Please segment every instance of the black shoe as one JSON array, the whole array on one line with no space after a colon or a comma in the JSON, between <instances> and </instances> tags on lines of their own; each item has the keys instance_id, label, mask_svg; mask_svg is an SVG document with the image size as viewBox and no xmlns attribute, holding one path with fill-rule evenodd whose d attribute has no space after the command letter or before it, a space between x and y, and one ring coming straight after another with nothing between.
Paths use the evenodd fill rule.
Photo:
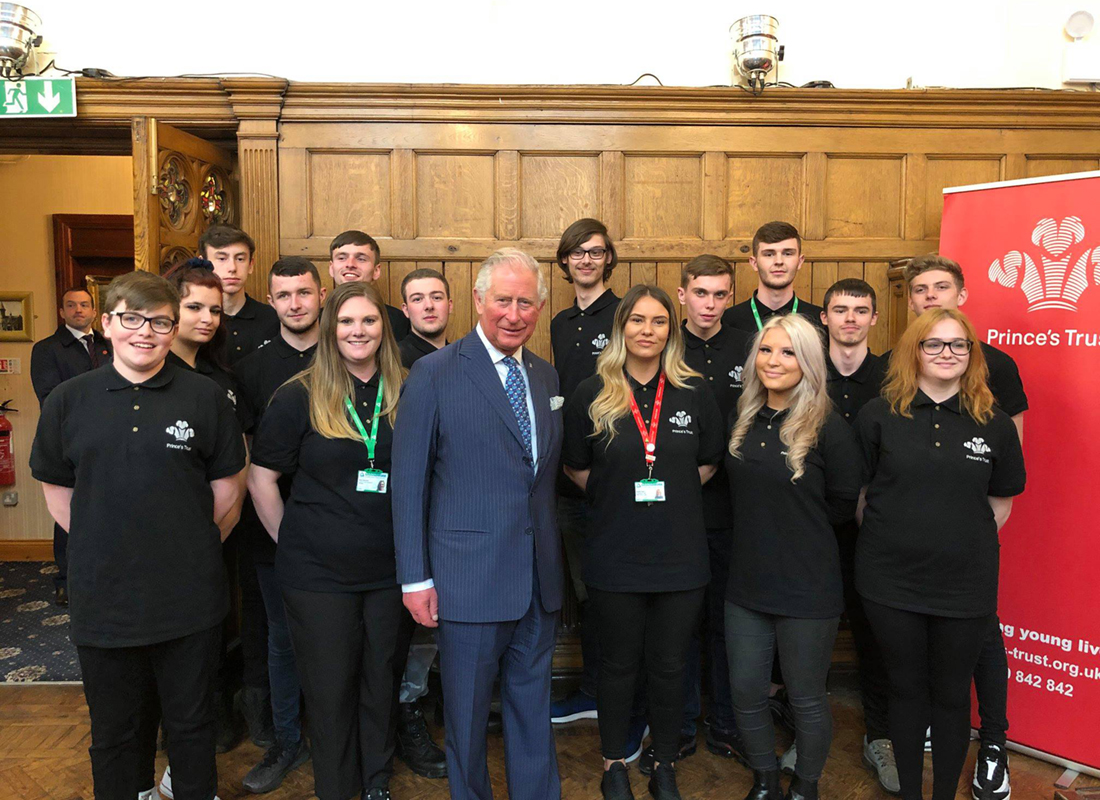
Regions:
<instances>
[{"instance_id":1,"label":"black shoe","mask_svg":"<svg viewBox=\"0 0 1100 800\"><path fill-rule=\"evenodd\" d=\"M654 747L651 743L642 753L640 757L638 766L639 772L645 775L650 775L653 771L655 760L655 752ZM679 749L675 761L677 762L694 754L697 750L696 736L682 736L679 742Z\"/></svg>"},{"instance_id":2,"label":"black shoe","mask_svg":"<svg viewBox=\"0 0 1100 800\"><path fill-rule=\"evenodd\" d=\"M272 716L269 691L263 688L245 686L237 694L234 700L234 711L243 718L250 738L255 745L266 750L276 744L276 736Z\"/></svg>"},{"instance_id":3,"label":"black shoe","mask_svg":"<svg viewBox=\"0 0 1100 800\"><path fill-rule=\"evenodd\" d=\"M795 722L793 709L791 705L785 688L780 688L775 694L769 698L769 705L774 718L788 728L791 732L795 732Z\"/></svg>"},{"instance_id":4,"label":"black shoe","mask_svg":"<svg viewBox=\"0 0 1100 800\"><path fill-rule=\"evenodd\" d=\"M391 800L391 797L389 789L385 787L377 787L366 790L362 794L362 800Z\"/></svg>"},{"instance_id":5,"label":"black shoe","mask_svg":"<svg viewBox=\"0 0 1100 800\"><path fill-rule=\"evenodd\" d=\"M774 769L763 771L753 770L754 783L744 800L783 800L779 779L779 769Z\"/></svg>"},{"instance_id":6,"label":"black shoe","mask_svg":"<svg viewBox=\"0 0 1100 800\"><path fill-rule=\"evenodd\" d=\"M488 721L487 732L490 734L501 734L503 730L502 714L498 711L490 710Z\"/></svg>"},{"instance_id":7,"label":"black shoe","mask_svg":"<svg viewBox=\"0 0 1100 800\"><path fill-rule=\"evenodd\" d=\"M621 762L615 762L604 772L601 782L601 792L604 800L635 800L631 789L628 770L625 764Z\"/></svg>"},{"instance_id":8,"label":"black shoe","mask_svg":"<svg viewBox=\"0 0 1100 800\"><path fill-rule=\"evenodd\" d=\"M214 697L216 733L216 753L221 754L227 753L239 743L241 734L237 720L224 693L216 690Z\"/></svg>"},{"instance_id":9,"label":"black shoe","mask_svg":"<svg viewBox=\"0 0 1100 800\"><path fill-rule=\"evenodd\" d=\"M975 767L975 771L972 783L972 795L975 800L1008 800L1011 794L1007 753L1004 746L995 743L983 742L980 747Z\"/></svg>"},{"instance_id":10,"label":"black shoe","mask_svg":"<svg viewBox=\"0 0 1100 800\"><path fill-rule=\"evenodd\" d=\"M648 791L655 800L682 800L676 781L676 774L674 765L669 763L663 763L656 766L649 780Z\"/></svg>"},{"instance_id":11,"label":"black shoe","mask_svg":"<svg viewBox=\"0 0 1100 800\"><path fill-rule=\"evenodd\" d=\"M708 725L706 729L706 747L710 752L723 757L734 759L744 766L749 767L744 745L739 733L736 729L724 730Z\"/></svg>"},{"instance_id":12,"label":"black shoe","mask_svg":"<svg viewBox=\"0 0 1100 800\"><path fill-rule=\"evenodd\" d=\"M416 774L428 778L445 778L447 774L445 754L433 741L419 706L415 702L398 704L396 754Z\"/></svg>"},{"instance_id":13,"label":"black shoe","mask_svg":"<svg viewBox=\"0 0 1100 800\"><path fill-rule=\"evenodd\" d=\"M789 787L785 800L819 800L818 785L818 781L810 781L804 780L795 775Z\"/></svg>"},{"instance_id":14,"label":"black shoe","mask_svg":"<svg viewBox=\"0 0 1100 800\"><path fill-rule=\"evenodd\" d=\"M305 763L309 758L309 750L306 741L302 739L292 744L277 743L268 749L260 762L252 768L242 781L244 788L250 792L258 794L270 792L281 786L285 777L289 772Z\"/></svg>"},{"instance_id":15,"label":"black shoe","mask_svg":"<svg viewBox=\"0 0 1100 800\"><path fill-rule=\"evenodd\" d=\"M67 590L65 586L60 586L55 589L55 605L62 607L68 607L69 603Z\"/></svg>"}]
</instances>

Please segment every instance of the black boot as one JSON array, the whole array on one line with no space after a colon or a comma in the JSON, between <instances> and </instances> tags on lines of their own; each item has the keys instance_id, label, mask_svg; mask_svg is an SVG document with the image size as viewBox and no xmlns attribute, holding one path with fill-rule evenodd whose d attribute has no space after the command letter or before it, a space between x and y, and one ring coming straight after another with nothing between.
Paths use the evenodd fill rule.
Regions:
<instances>
[{"instance_id":1,"label":"black boot","mask_svg":"<svg viewBox=\"0 0 1100 800\"><path fill-rule=\"evenodd\" d=\"M762 771L753 770L754 783L744 800L784 800L780 786L778 767Z\"/></svg>"},{"instance_id":2,"label":"black boot","mask_svg":"<svg viewBox=\"0 0 1100 800\"><path fill-rule=\"evenodd\" d=\"M786 796L785 800L818 800L819 796L818 791L818 781L808 781L800 778L796 774L791 783Z\"/></svg>"},{"instance_id":3,"label":"black boot","mask_svg":"<svg viewBox=\"0 0 1100 800\"><path fill-rule=\"evenodd\" d=\"M266 750L273 746L276 740L270 701L270 693L262 687L254 687L244 686L236 696L234 704L235 711L243 717L251 740L255 745Z\"/></svg>"},{"instance_id":4,"label":"black boot","mask_svg":"<svg viewBox=\"0 0 1100 800\"><path fill-rule=\"evenodd\" d=\"M656 800L682 800L677 785L674 765L670 763L662 763L656 765L649 781L648 787L650 795Z\"/></svg>"},{"instance_id":5,"label":"black boot","mask_svg":"<svg viewBox=\"0 0 1100 800\"><path fill-rule=\"evenodd\" d=\"M221 690L214 692L215 719L216 729L216 753L221 754L228 752L236 746L240 739L240 731L237 720L231 709L228 699Z\"/></svg>"},{"instance_id":6,"label":"black boot","mask_svg":"<svg viewBox=\"0 0 1100 800\"><path fill-rule=\"evenodd\" d=\"M609 769L604 772L601 782L601 792L604 800L635 800L630 784L628 769L623 762L616 761L610 765Z\"/></svg>"},{"instance_id":7,"label":"black boot","mask_svg":"<svg viewBox=\"0 0 1100 800\"><path fill-rule=\"evenodd\" d=\"M419 706L414 703L399 703L397 722L397 732L396 753L412 771L421 776L429 778L445 778L447 774L445 754L433 741Z\"/></svg>"}]
</instances>

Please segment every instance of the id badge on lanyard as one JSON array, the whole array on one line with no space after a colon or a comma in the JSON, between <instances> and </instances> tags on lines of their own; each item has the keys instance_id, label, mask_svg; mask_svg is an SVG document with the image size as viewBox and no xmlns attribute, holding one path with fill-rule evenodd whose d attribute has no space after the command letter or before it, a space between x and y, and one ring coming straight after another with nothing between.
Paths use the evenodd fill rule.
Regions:
<instances>
[{"instance_id":1,"label":"id badge on lanyard","mask_svg":"<svg viewBox=\"0 0 1100 800\"><path fill-rule=\"evenodd\" d=\"M666 501L665 485L663 481L652 479L653 466L656 458L655 446L665 385L665 376L662 371L659 379L649 431L647 431L636 401L632 393L630 397L632 413L643 442L648 474L647 478L634 482L635 494L635 502L649 503Z\"/></svg>"},{"instance_id":2,"label":"id badge on lanyard","mask_svg":"<svg viewBox=\"0 0 1100 800\"><path fill-rule=\"evenodd\" d=\"M350 398L345 398L345 405L351 417L367 448L370 465L369 469L357 471L356 492L387 493L388 485L388 473L374 469L374 464L380 414L382 408L384 384L383 376L379 374L378 386L376 400L370 433L368 434Z\"/></svg>"}]
</instances>

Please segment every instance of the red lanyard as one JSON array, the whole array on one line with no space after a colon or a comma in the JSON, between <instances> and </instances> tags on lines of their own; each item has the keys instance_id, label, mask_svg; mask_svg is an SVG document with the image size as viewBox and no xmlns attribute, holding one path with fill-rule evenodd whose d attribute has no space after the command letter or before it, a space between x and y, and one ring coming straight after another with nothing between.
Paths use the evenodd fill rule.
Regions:
<instances>
[{"instance_id":1,"label":"red lanyard","mask_svg":"<svg viewBox=\"0 0 1100 800\"><path fill-rule=\"evenodd\" d=\"M649 431L647 432L639 408L632 392L630 397L631 407L636 424L642 438L645 450L645 460L650 469L655 461L655 445L665 384L665 376L662 371L659 379Z\"/></svg>"}]
</instances>

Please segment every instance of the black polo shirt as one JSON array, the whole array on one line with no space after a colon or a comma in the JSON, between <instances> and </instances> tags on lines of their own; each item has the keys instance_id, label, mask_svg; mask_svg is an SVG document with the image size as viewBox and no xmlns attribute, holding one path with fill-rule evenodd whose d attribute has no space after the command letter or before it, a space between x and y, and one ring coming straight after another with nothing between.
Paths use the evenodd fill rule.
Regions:
<instances>
[{"instance_id":1,"label":"black polo shirt","mask_svg":"<svg viewBox=\"0 0 1100 800\"><path fill-rule=\"evenodd\" d=\"M680 591L706 586L710 575L699 466L720 463L724 444L724 428L714 395L703 387L701 379L692 379L688 387L679 389L666 382L657 434L653 479L665 481L666 502L635 503L635 482L647 478L644 446L631 412L615 422L616 435L611 441L591 439L593 425L587 411L603 385L598 375L583 381L566 404L563 463L576 470L591 469L585 493L592 513L584 543L583 575L585 584L608 591L637 592ZM627 376L648 432L659 377L642 386Z\"/></svg>"},{"instance_id":2,"label":"black polo shirt","mask_svg":"<svg viewBox=\"0 0 1100 800\"><path fill-rule=\"evenodd\" d=\"M729 601L758 612L802 618L827 618L839 616L844 608L838 546L833 526L845 520L837 518L835 509L845 509L851 517L861 488L859 451L853 433L836 412L830 412L819 435L817 445L807 454L804 474L793 483L780 433L787 411L777 412L765 406L757 415L740 448L742 459L726 453L725 464L731 488L734 515L732 556L726 595Z\"/></svg>"},{"instance_id":3,"label":"black polo shirt","mask_svg":"<svg viewBox=\"0 0 1100 800\"><path fill-rule=\"evenodd\" d=\"M685 320L682 326L685 348L685 362L694 370L702 374L706 385L715 395L722 420L726 421L735 410L743 389L742 374L752 337L747 332L721 324L719 331L705 341L689 331ZM707 529L728 529L732 524L732 511L729 498L729 483L724 471L724 465L720 464L716 475L703 486L704 516Z\"/></svg>"},{"instance_id":4,"label":"black polo shirt","mask_svg":"<svg viewBox=\"0 0 1100 800\"><path fill-rule=\"evenodd\" d=\"M227 359L230 366L278 336L280 326L277 315L273 308L246 295L245 303L235 315L223 314L222 324L227 328Z\"/></svg>"},{"instance_id":5,"label":"black polo shirt","mask_svg":"<svg viewBox=\"0 0 1100 800\"><path fill-rule=\"evenodd\" d=\"M68 578L72 641L79 645L102 647L140 646L175 639L219 624L229 609L219 530L213 519L214 499L209 482L238 474L246 465L242 433L226 395L212 380L166 363L158 373L142 384L132 384L110 366L71 379L52 392L42 410L30 460L33 476L39 481L72 488Z\"/></svg>"},{"instance_id":6,"label":"black polo shirt","mask_svg":"<svg viewBox=\"0 0 1100 800\"><path fill-rule=\"evenodd\" d=\"M279 531L279 544L275 561L277 574L283 585L315 592L340 592L363 591L396 585L396 568L390 493L356 492L358 472L369 468L368 450L362 439L326 439L314 431L310 423L308 392L299 382L281 387L272 398L253 442L252 463L285 474L295 474ZM377 373L366 385L354 378L356 407L366 429L370 431L378 384ZM379 422L374 469L391 472L392 429L385 416Z\"/></svg>"},{"instance_id":7,"label":"black polo shirt","mask_svg":"<svg viewBox=\"0 0 1100 800\"><path fill-rule=\"evenodd\" d=\"M280 386L310 364L316 350L316 345L300 351L291 346L280 334L270 342L244 358L234 368L241 394L239 401L247 407L252 419L252 425L245 432L253 435L271 398ZM275 560L276 546L257 516L250 496L242 508L241 519L234 531L241 533L255 563L273 564ZM280 477L279 484L284 500L288 497L294 475L287 474Z\"/></svg>"},{"instance_id":8,"label":"black polo shirt","mask_svg":"<svg viewBox=\"0 0 1100 800\"><path fill-rule=\"evenodd\" d=\"M254 420L250 409L247 403L243 402L239 385L235 375L222 368L210 360L201 356L197 357L195 367L191 366L175 353L170 351L165 361L181 369L198 373L212 379L225 393L233 407L242 431L247 432L251 430Z\"/></svg>"},{"instance_id":9,"label":"black polo shirt","mask_svg":"<svg viewBox=\"0 0 1100 800\"><path fill-rule=\"evenodd\" d=\"M1028 410L1029 405L1018 367L1014 359L1006 353L985 342L979 342L989 370L988 385L998 406L1012 418ZM881 357L888 363L893 351L888 351Z\"/></svg>"},{"instance_id":10,"label":"black polo shirt","mask_svg":"<svg viewBox=\"0 0 1100 800\"><path fill-rule=\"evenodd\" d=\"M398 345L402 364L408 370L417 360L438 350L434 345L415 333L410 332Z\"/></svg>"},{"instance_id":11,"label":"black polo shirt","mask_svg":"<svg viewBox=\"0 0 1100 800\"><path fill-rule=\"evenodd\" d=\"M396 342L400 343L411 333L411 326L408 319L401 310L387 304L386 309L394 336Z\"/></svg>"},{"instance_id":12,"label":"black polo shirt","mask_svg":"<svg viewBox=\"0 0 1100 800\"><path fill-rule=\"evenodd\" d=\"M558 373L560 392L567 401L582 381L595 374L596 360L610 341L613 318L620 299L609 288L584 309L580 309L575 299L572 306L560 312L552 319L550 327L551 344L555 367Z\"/></svg>"},{"instance_id":13,"label":"black polo shirt","mask_svg":"<svg viewBox=\"0 0 1100 800\"><path fill-rule=\"evenodd\" d=\"M797 313L805 317L820 329L825 330L820 315L823 309L819 306L813 304L802 298L793 297L790 301L778 309L773 310L760 301L756 300L756 307L762 323L767 321L771 316L794 313L794 302L798 299L798 308ZM740 329L754 335L758 332L758 328L752 311L750 299L728 308L723 315L722 321L723 325ZM753 291L753 300L757 295L757 290Z\"/></svg>"},{"instance_id":14,"label":"black polo shirt","mask_svg":"<svg viewBox=\"0 0 1100 800\"><path fill-rule=\"evenodd\" d=\"M1027 478L1017 430L1006 412L994 407L994 417L983 426L959 408L958 396L937 404L919 390L911 406L912 419L892 413L885 398L871 401L862 411L856 425L863 456L867 503L856 547L856 587L860 594L880 604L921 613L963 618L977 617L996 612L999 562L999 538L988 496L1009 497L1022 493Z\"/></svg>"},{"instance_id":15,"label":"black polo shirt","mask_svg":"<svg viewBox=\"0 0 1100 800\"><path fill-rule=\"evenodd\" d=\"M888 364L887 359L868 352L862 363L851 375L845 376L838 371L826 352L827 382L827 391L840 416L851 425L854 425L860 411L866 403L880 395Z\"/></svg>"}]
</instances>

